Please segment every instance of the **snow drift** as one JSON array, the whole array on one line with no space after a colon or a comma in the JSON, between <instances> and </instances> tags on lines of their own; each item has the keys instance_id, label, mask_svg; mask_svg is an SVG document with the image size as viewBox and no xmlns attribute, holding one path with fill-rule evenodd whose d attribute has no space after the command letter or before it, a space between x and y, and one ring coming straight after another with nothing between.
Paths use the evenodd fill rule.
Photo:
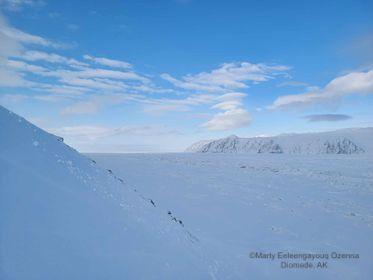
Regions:
<instances>
[{"instance_id":1,"label":"snow drift","mask_svg":"<svg viewBox=\"0 0 373 280\"><path fill-rule=\"evenodd\" d=\"M82 155L63 143L61 139L40 129L13 113L0 106L0 279L199 279L205 279L210 277L205 260L200 252L197 238L190 233L178 219L173 219L160 205L133 189L111 171L100 168L94 161Z\"/></svg>"},{"instance_id":2,"label":"snow drift","mask_svg":"<svg viewBox=\"0 0 373 280\"><path fill-rule=\"evenodd\" d=\"M330 132L297 134L285 134L273 137L240 138L234 135L222 139L197 142L186 149L187 152L210 153L275 153L298 154L350 154L371 153L373 150L373 128L356 128L354 129L347 129Z\"/></svg>"}]
</instances>

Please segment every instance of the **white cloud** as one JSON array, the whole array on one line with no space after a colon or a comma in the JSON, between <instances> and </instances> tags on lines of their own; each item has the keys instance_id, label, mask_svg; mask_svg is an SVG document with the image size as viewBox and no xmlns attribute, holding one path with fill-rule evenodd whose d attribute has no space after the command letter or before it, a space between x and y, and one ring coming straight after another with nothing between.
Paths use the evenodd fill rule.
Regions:
<instances>
[{"instance_id":1,"label":"white cloud","mask_svg":"<svg viewBox=\"0 0 373 280\"><path fill-rule=\"evenodd\" d=\"M160 75L161 78L171 83L176 87L177 87L189 90L197 90L202 91L215 92L219 93L223 91L225 91L220 87L212 85L206 85L189 82L177 80L177 79L172 77L171 75L165 73Z\"/></svg>"},{"instance_id":2,"label":"white cloud","mask_svg":"<svg viewBox=\"0 0 373 280\"><path fill-rule=\"evenodd\" d=\"M53 94L54 93L59 95L57 96L62 96L60 95L67 96L75 96L80 95L90 90L84 87L75 86L63 85L40 84L38 89L40 90L49 92Z\"/></svg>"},{"instance_id":3,"label":"white cloud","mask_svg":"<svg viewBox=\"0 0 373 280\"><path fill-rule=\"evenodd\" d=\"M232 101L227 101L221 102L212 106L212 108L224 110L232 110L242 105L240 101L236 100L230 100Z\"/></svg>"},{"instance_id":4,"label":"white cloud","mask_svg":"<svg viewBox=\"0 0 373 280\"><path fill-rule=\"evenodd\" d=\"M21 55L19 57L24 60L29 61L45 61L51 63L57 63L70 65L75 66L88 66L87 64L76 60L71 58L67 58L63 56L57 54L51 53L42 52L40 51L30 50L25 52Z\"/></svg>"},{"instance_id":5,"label":"white cloud","mask_svg":"<svg viewBox=\"0 0 373 280\"><path fill-rule=\"evenodd\" d=\"M118 127L111 127L91 125L85 125L81 126L64 126L64 127L48 129L51 132L60 136L80 141L90 141L108 137L123 135L133 136L135 135L146 136L153 135L180 134L180 132L170 129L164 126L152 126L148 125L138 126L133 126L129 125Z\"/></svg>"},{"instance_id":6,"label":"white cloud","mask_svg":"<svg viewBox=\"0 0 373 280\"><path fill-rule=\"evenodd\" d=\"M7 65L7 58L10 56L18 55L23 48L22 44L14 38L10 37L2 31L10 28L4 17L0 15L0 73L0 86L14 86L27 84L26 83L21 74L20 76L14 69L10 69Z\"/></svg>"},{"instance_id":7,"label":"white cloud","mask_svg":"<svg viewBox=\"0 0 373 280\"><path fill-rule=\"evenodd\" d=\"M238 92L231 92L222 95L216 98L217 103L210 108L214 109L218 109L224 111L216 114L212 119L202 124L201 126L209 130L214 131L220 131L233 129L242 127L250 125L251 119L250 115L243 107L243 100L246 96L246 94Z\"/></svg>"},{"instance_id":8,"label":"white cloud","mask_svg":"<svg viewBox=\"0 0 373 280\"><path fill-rule=\"evenodd\" d=\"M216 95L210 94L194 94L182 99L163 98L157 99L151 99L141 100L139 101L146 104L144 111L146 112L157 115L163 114L167 112L183 112L192 110L192 107L203 105L212 104L218 100Z\"/></svg>"},{"instance_id":9,"label":"white cloud","mask_svg":"<svg viewBox=\"0 0 373 280\"><path fill-rule=\"evenodd\" d=\"M223 111L216 114L208 121L201 125L202 127L212 131L233 129L249 125L251 121L250 115L243 107L243 100L246 96L246 94L238 92L230 92L222 95L210 94L194 94L182 99L152 99L138 100L138 101L146 104L144 111L150 113L158 115L171 111L178 112L192 111L193 107L205 105L210 105L212 109L217 109ZM208 113L203 116L206 117L210 116Z\"/></svg>"},{"instance_id":10,"label":"white cloud","mask_svg":"<svg viewBox=\"0 0 373 280\"><path fill-rule=\"evenodd\" d=\"M22 61L12 60L7 60L5 65L9 67L9 69L13 69L25 72L38 73L42 73L48 71L48 69L44 68L45 67L29 64Z\"/></svg>"},{"instance_id":11,"label":"white cloud","mask_svg":"<svg viewBox=\"0 0 373 280\"><path fill-rule=\"evenodd\" d=\"M29 65L23 62L19 61L7 60L0 57L1 66L0 67L0 86L9 87L26 87L37 86L38 83L30 81L24 78L24 74L20 72L24 71L29 72L33 72L44 71L44 68L39 66Z\"/></svg>"},{"instance_id":12,"label":"white cloud","mask_svg":"<svg viewBox=\"0 0 373 280\"><path fill-rule=\"evenodd\" d=\"M171 83L176 87L184 89L211 93L206 100L198 100L197 105L202 105L213 104L210 109L217 109L223 111L216 114L208 121L200 126L212 131L228 130L246 126L250 124L251 120L251 116L244 107L243 99L247 96L246 94L234 90L247 88L250 83L258 83L267 81L274 78L278 75L287 75L287 71L291 68L281 65L254 64L247 62L238 62L236 63L223 63L220 67L209 72L204 72L194 75L186 75L179 80L168 74L162 74L161 78ZM189 110L190 106L196 104L190 104L188 98L180 100L169 101L160 105L149 105L151 109L160 112L167 110L180 111L185 111Z\"/></svg>"},{"instance_id":13,"label":"white cloud","mask_svg":"<svg viewBox=\"0 0 373 280\"><path fill-rule=\"evenodd\" d=\"M2 96L0 96L0 103L4 104L13 103L17 103L24 100L28 98L26 95L20 94L6 94Z\"/></svg>"},{"instance_id":14,"label":"white cloud","mask_svg":"<svg viewBox=\"0 0 373 280\"><path fill-rule=\"evenodd\" d=\"M237 62L233 63L223 63L220 67L209 72L204 72L194 75L186 75L180 80L177 79L168 74L162 74L161 77L177 87L192 90L196 90L220 93L238 89L248 88L248 83L257 83L267 81L277 75L286 73L289 69L289 67L281 65L254 64L247 62Z\"/></svg>"},{"instance_id":15,"label":"white cloud","mask_svg":"<svg viewBox=\"0 0 373 280\"><path fill-rule=\"evenodd\" d=\"M50 94L46 95L45 94L41 95L36 95L32 96L33 99L38 100L49 102L60 102L61 100L65 100L67 96L65 95L60 95Z\"/></svg>"},{"instance_id":16,"label":"white cloud","mask_svg":"<svg viewBox=\"0 0 373 280\"><path fill-rule=\"evenodd\" d=\"M11 76L17 77L24 82L14 83L14 86L28 86L32 82L24 79L25 74L38 75L44 77L56 78L58 81L52 84L40 82L38 86L45 89L52 88L58 86L72 89L72 87L80 88L79 92L97 90L104 90L105 93L126 91L127 92L171 92L160 88L154 87L148 78L131 71L124 71L90 68L86 67L78 61L58 55L35 51L27 52L23 55L17 57L30 61L44 60L56 65L48 68L18 60L6 60L7 72L12 71ZM72 66L76 69L65 68L62 64ZM7 78L5 82L10 81Z\"/></svg>"},{"instance_id":17,"label":"white cloud","mask_svg":"<svg viewBox=\"0 0 373 280\"><path fill-rule=\"evenodd\" d=\"M288 86L293 87L306 87L310 85L308 84L307 83L298 81L290 80L291 81L286 81L278 84L277 87L284 87Z\"/></svg>"},{"instance_id":18,"label":"white cloud","mask_svg":"<svg viewBox=\"0 0 373 280\"><path fill-rule=\"evenodd\" d=\"M99 126L65 126L67 127L63 127L55 129L51 129L49 130L56 134L65 137L82 138L86 138L89 140L93 140L95 139L109 136L113 134L113 130L105 127Z\"/></svg>"},{"instance_id":19,"label":"white cloud","mask_svg":"<svg viewBox=\"0 0 373 280\"><path fill-rule=\"evenodd\" d=\"M99 112L103 108L107 106L124 103L130 101L141 102L143 97L137 95L125 94L127 95L121 94L107 94L105 95L96 95L87 100L84 100L72 103L72 104L66 107L61 111L61 115L67 116L70 115L93 114Z\"/></svg>"},{"instance_id":20,"label":"white cloud","mask_svg":"<svg viewBox=\"0 0 373 280\"><path fill-rule=\"evenodd\" d=\"M36 51L27 51L20 55L16 56L26 61L46 61L53 64L58 64L55 66L51 65L51 68L48 68L18 60L7 60L6 64L8 72L13 71L9 76L13 75L15 70L19 72L15 76L24 82L14 83L15 86L23 86L30 85L23 78L25 74L29 74L55 78L59 81L53 85L81 87L79 89L94 90L119 91L150 92L153 88L155 92L162 92L162 89L153 87L151 81L147 78L132 71L121 71L86 67L85 64L73 59L67 58L59 55ZM44 86L40 85L40 87L47 88L53 88L52 84L44 83ZM76 69L64 68L61 64L72 66ZM124 83L124 81L129 82L129 84Z\"/></svg>"},{"instance_id":21,"label":"white cloud","mask_svg":"<svg viewBox=\"0 0 373 280\"><path fill-rule=\"evenodd\" d=\"M44 38L23 32L10 26L2 15L0 14L0 86L11 87L28 87L37 84L25 78L24 72L37 73L46 70L41 67L29 65L19 61L9 60L9 57L19 57L25 49L27 44L55 47L56 44Z\"/></svg>"},{"instance_id":22,"label":"white cloud","mask_svg":"<svg viewBox=\"0 0 373 280\"><path fill-rule=\"evenodd\" d=\"M202 127L212 131L221 131L233 129L242 127L247 126L250 124L251 120L250 114L245 110L241 108L233 108L221 113L219 113L215 115L212 119L202 125Z\"/></svg>"},{"instance_id":23,"label":"white cloud","mask_svg":"<svg viewBox=\"0 0 373 280\"><path fill-rule=\"evenodd\" d=\"M93 100L89 100L87 101L81 101L67 107L62 110L61 115L67 116L68 115L90 114L93 114L98 112L102 105L100 103Z\"/></svg>"},{"instance_id":24,"label":"white cloud","mask_svg":"<svg viewBox=\"0 0 373 280\"><path fill-rule=\"evenodd\" d=\"M44 5L44 1L40 0L0 0L0 6L2 6L9 10L14 11L18 11L22 9L27 6L30 7L32 7Z\"/></svg>"},{"instance_id":25,"label":"white cloud","mask_svg":"<svg viewBox=\"0 0 373 280\"><path fill-rule=\"evenodd\" d=\"M71 77L67 76L67 77L62 78L61 77L60 82L70 85L92 89L105 90L120 90L123 88L122 87L118 85L114 85L109 83L98 80L92 79L85 79L77 77Z\"/></svg>"},{"instance_id":26,"label":"white cloud","mask_svg":"<svg viewBox=\"0 0 373 280\"><path fill-rule=\"evenodd\" d=\"M10 27L6 25L2 25L1 27L0 25L0 33L2 33L2 35L14 40L17 42L25 44L36 45L57 48L65 47L68 45L64 44L55 42L52 41L39 36L30 34L22 31L18 29Z\"/></svg>"},{"instance_id":27,"label":"white cloud","mask_svg":"<svg viewBox=\"0 0 373 280\"><path fill-rule=\"evenodd\" d=\"M353 72L336 78L327 84L324 88L318 89L304 93L293 95L289 95L281 96L275 100L271 106L269 106L269 109L275 109L301 105L305 106L317 103L320 103L349 95L358 94L368 94L373 93L373 70L365 72Z\"/></svg>"},{"instance_id":28,"label":"white cloud","mask_svg":"<svg viewBox=\"0 0 373 280\"><path fill-rule=\"evenodd\" d=\"M134 72L130 71L125 71L127 72L114 70L100 69L88 68L81 71L71 72L65 72L68 74L76 75L77 77L88 78L107 78L123 80L133 80L138 81L143 83L147 83L151 81L147 78L142 76Z\"/></svg>"},{"instance_id":29,"label":"white cloud","mask_svg":"<svg viewBox=\"0 0 373 280\"><path fill-rule=\"evenodd\" d=\"M237 92L231 92L222 95L218 97L217 96L217 100L222 101L239 100L245 99L246 95L245 93Z\"/></svg>"},{"instance_id":30,"label":"white cloud","mask_svg":"<svg viewBox=\"0 0 373 280\"><path fill-rule=\"evenodd\" d=\"M19 41L11 37L10 37L5 33L2 31L9 29L9 26L7 22L4 17L0 15L0 43L1 41L0 48L0 57L6 58L6 57L19 54L22 49L22 46Z\"/></svg>"},{"instance_id":31,"label":"white cloud","mask_svg":"<svg viewBox=\"0 0 373 280\"><path fill-rule=\"evenodd\" d=\"M12 87L27 86L31 85L27 82L29 81L24 80L22 76L17 73L17 72L6 69L2 67L0 67L0 86L7 87ZM0 62L1 63L2 63L1 59Z\"/></svg>"},{"instance_id":32,"label":"white cloud","mask_svg":"<svg viewBox=\"0 0 373 280\"><path fill-rule=\"evenodd\" d=\"M92 61L98 64L114 68L120 68L127 69L132 67L132 65L130 63L122 61L116 60L100 57L95 57L88 55L84 55L83 57L84 59Z\"/></svg>"},{"instance_id":33,"label":"white cloud","mask_svg":"<svg viewBox=\"0 0 373 280\"><path fill-rule=\"evenodd\" d=\"M248 88L252 84L263 82L273 79L280 75L287 75L289 67L281 65L256 64L245 62L224 63L212 71L186 75L179 80L166 73L160 76L174 85L171 89L156 86L150 77L137 73L128 62L100 57L84 55L85 62L48 51L48 48L59 46L50 40L21 31L10 26L0 16L0 24L1 28L0 39L4 38L4 44L0 45L0 58L5 62L0 65L0 85L31 88L32 93L31 98L51 102L56 102L62 100L70 104L61 111L61 115L93 114L98 112L105 107L130 102L141 104L145 112L159 114L172 111L177 112L193 111L192 113L206 113L206 110L212 109L215 115L201 126L209 130L226 130L248 125L251 119L249 114L244 107L243 100L247 94L235 90ZM171 93L175 95L165 97L158 94ZM212 117L209 110L205 117ZM39 46L43 47L43 51L37 50ZM149 95L156 92L158 95Z\"/></svg>"},{"instance_id":34,"label":"white cloud","mask_svg":"<svg viewBox=\"0 0 373 280\"><path fill-rule=\"evenodd\" d=\"M147 82L147 84L132 85L131 88L132 90L147 93L175 93L175 90L172 89L162 88L155 86L149 82Z\"/></svg>"}]
</instances>

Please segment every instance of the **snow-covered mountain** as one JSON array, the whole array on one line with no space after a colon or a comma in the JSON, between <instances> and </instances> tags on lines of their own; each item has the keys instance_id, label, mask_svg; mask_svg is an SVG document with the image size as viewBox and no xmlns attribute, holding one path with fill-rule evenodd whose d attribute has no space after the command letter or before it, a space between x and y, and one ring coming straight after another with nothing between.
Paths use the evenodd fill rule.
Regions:
<instances>
[{"instance_id":1,"label":"snow-covered mountain","mask_svg":"<svg viewBox=\"0 0 373 280\"><path fill-rule=\"evenodd\" d=\"M329 132L296 134L284 134L272 137L264 137L240 138L234 135L220 139L195 143L185 150L188 152L211 153L276 153L299 154L352 154L369 153L373 152L373 128L354 128L350 129L346 129Z\"/></svg>"},{"instance_id":2,"label":"snow-covered mountain","mask_svg":"<svg viewBox=\"0 0 373 280\"><path fill-rule=\"evenodd\" d=\"M0 279L157 279L208 279L212 276L208 269L208 265L200 252L198 238L187 230L187 221L183 221L157 203L126 184L125 180L116 176L112 171L101 168L96 162L82 155L63 143L62 139L43 131L22 118L0 106Z\"/></svg>"},{"instance_id":3,"label":"snow-covered mountain","mask_svg":"<svg viewBox=\"0 0 373 280\"><path fill-rule=\"evenodd\" d=\"M186 152L194 152L199 150L200 149L206 144L210 143L213 140L203 140L199 141L195 143L194 143L186 149Z\"/></svg>"}]
</instances>

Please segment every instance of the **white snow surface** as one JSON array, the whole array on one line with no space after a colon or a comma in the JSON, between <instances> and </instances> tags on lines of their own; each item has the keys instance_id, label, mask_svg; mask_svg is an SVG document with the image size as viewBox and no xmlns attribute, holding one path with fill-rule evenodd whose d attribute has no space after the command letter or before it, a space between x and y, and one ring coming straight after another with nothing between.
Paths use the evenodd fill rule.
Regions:
<instances>
[{"instance_id":1,"label":"white snow surface","mask_svg":"<svg viewBox=\"0 0 373 280\"><path fill-rule=\"evenodd\" d=\"M99 167L95 162L64 144L61 139L42 130L23 119L0 106L0 280L89 279L212 279L215 271L210 268L208 257L204 255L198 240L188 229L172 218L162 206L118 177L113 172Z\"/></svg>"},{"instance_id":2,"label":"white snow surface","mask_svg":"<svg viewBox=\"0 0 373 280\"><path fill-rule=\"evenodd\" d=\"M201 141L193 144L185 150L188 152L211 153L276 153L299 154L350 154L373 153L373 128L352 128L328 132L296 134L287 134L271 137L240 138L234 135L224 138L216 140Z\"/></svg>"},{"instance_id":3,"label":"white snow surface","mask_svg":"<svg viewBox=\"0 0 373 280\"><path fill-rule=\"evenodd\" d=\"M184 153L176 154L96 154L89 155L100 165L107 166L125 179L127 183L146 193L182 219L185 226L195 233L207 254L213 258L213 268L217 279L331 279L348 280L353 279L368 280L373 279L373 158L366 153L346 155L342 154L303 155L273 154ZM328 269L280 269L280 260L250 259L250 252L276 253L280 251L294 253L342 253L359 254L359 259L328 259Z\"/></svg>"}]
</instances>

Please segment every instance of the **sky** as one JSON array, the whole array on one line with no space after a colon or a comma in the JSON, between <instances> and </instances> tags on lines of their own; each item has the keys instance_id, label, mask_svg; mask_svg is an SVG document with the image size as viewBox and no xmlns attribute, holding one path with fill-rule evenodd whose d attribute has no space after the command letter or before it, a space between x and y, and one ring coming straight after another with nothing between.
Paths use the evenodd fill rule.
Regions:
<instances>
[{"instance_id":1,"label":"sky","mask_svg":"<svg viewBox=\"0 0 373 280\"><path fill-rule=\"evenodd\" d=\"M66 143L82 152L180 152L195 141L225 137L233 134L244 137L333 130L351 127L373 127L373 1L350 0L328 1L252 1L172 0L94 1L0 0L0 104L49 132L64 137Z\"/></svg>"}]
</instances>

